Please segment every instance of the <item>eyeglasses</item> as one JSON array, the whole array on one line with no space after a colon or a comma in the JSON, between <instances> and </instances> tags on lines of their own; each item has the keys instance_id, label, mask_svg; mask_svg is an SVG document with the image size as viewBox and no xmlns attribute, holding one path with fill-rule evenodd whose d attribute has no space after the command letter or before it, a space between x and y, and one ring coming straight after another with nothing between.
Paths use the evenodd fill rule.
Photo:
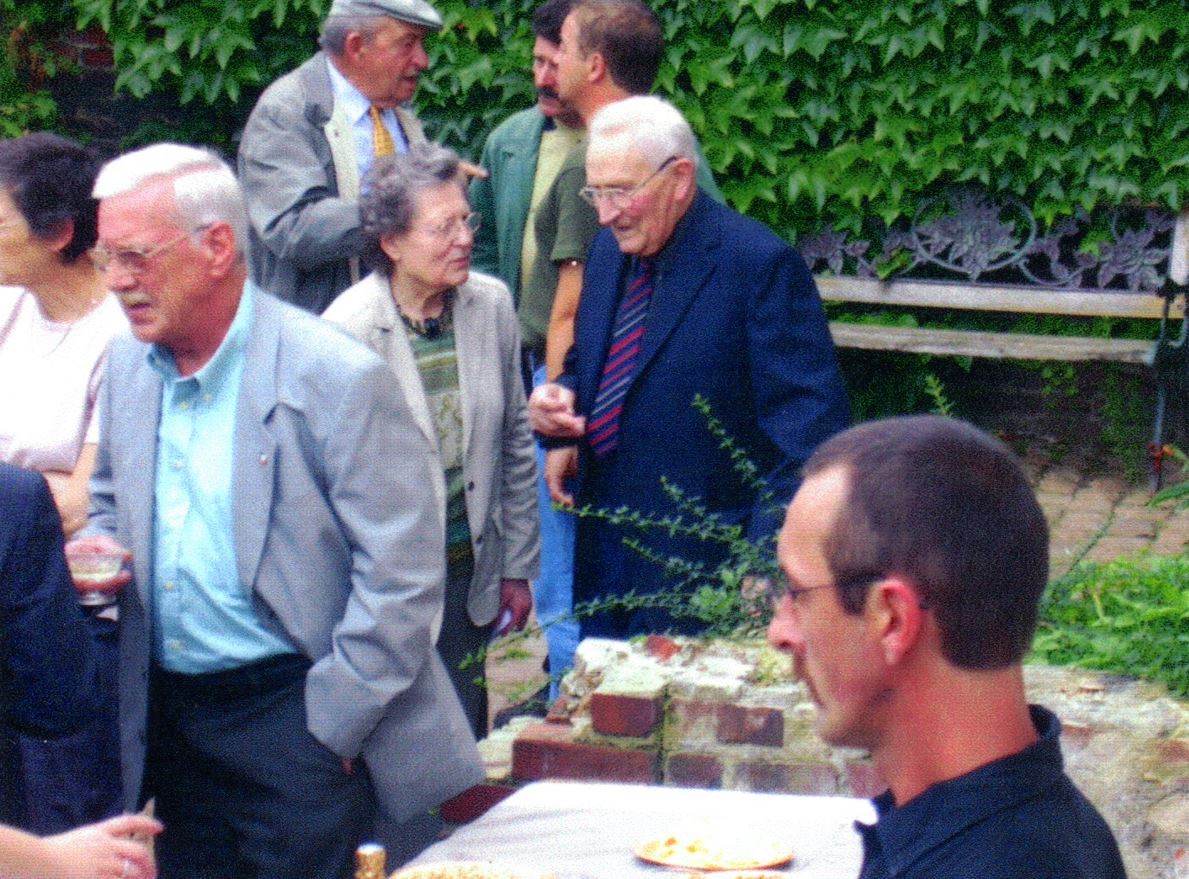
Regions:
<instances>
[{"instance_id":1,"label":"eyeglasses","mask_svg":"<svg viewBox=\"0 0 1189 879\"><path fill-rule=\"evenodd\" d=\"M606 187L586 186L579 190L579 196L589 204L597 209L601 201L617 211L626 210L638 194L653 180L673 164L679 157L674 155L668 158L650 175L638 185L630 189L623 187Z\"/></svg>"},{"instance_id":2,"label":"eyeglasses","mask_svg":"<svg viewBox=\"0 0 1189 879\"><path fill-rule=\"evenodd\" d=\"M452 217L432 226L423 226L419 230L429 236L443 240L454 240L464 227L473 234L480 228L482 218L480 214L472 212L463 217Z\"/></svg>"},{"instance_id":3,"label":"eyeglasses","mask_svg":"<svg viewBox=\"0 0 1189 879\"><path fill-rule=\"evenodd\" d=\"M144 249L125 249L109 250L102 245L96 245L91 252L91 260L97 270L103 274L114 264L122 265L131 275L138 276L144 273L149 267L149 261L193 234L209 227L201 226L191 231L183 232L163 243Z\"/></svg>"},{"instance_id":4,"label":"eyeglasses","mask_svg":"<svg viewBox=\"0 0 1189 879\"><path fill-rule=\"evenodd\" d=\"M854 575L842 578L834 583L806 587L795 585L782 570L774 580L770 594L774 606L782 597L787 596L791 604L795 606L801 605L804 597L813 592L825 589L835 588L842 592L847 592L865 588L883 579L885 575L881 573L870 573Z\"/></svg>"}]
</instances>

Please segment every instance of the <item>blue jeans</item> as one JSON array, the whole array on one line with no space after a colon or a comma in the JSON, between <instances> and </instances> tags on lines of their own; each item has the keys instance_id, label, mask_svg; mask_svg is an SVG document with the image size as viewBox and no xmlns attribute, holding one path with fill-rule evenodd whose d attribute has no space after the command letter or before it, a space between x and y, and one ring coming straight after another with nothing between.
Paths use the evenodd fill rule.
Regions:
<instances>
[{"instance_id":1,"label":"blue jeans","mask_svg":"<svg viewBox=\"0 0 1189 879\"><path fill-rule=\"evenodd\" d=\"M539 477L538 481L541 551L541 575L532 584L536 616L545 633L548 649L551 700L558 696L558 684L562 676L571 666L579 638L579 624L573 617L573 572L576 516L554 510L544 478L544 449L537 447ZM534 387L545 382L545 367L541 366L534 371Z\"/></svg>"}]
</instances>

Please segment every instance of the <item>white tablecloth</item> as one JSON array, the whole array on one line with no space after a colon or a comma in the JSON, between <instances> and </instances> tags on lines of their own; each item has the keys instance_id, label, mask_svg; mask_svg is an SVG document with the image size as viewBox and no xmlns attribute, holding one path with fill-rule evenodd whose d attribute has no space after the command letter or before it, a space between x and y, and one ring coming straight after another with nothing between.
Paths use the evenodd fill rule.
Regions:
<instances>
[{"instance_id":1,"label":"white tablecloth","mask_svg":"<svg viewBox=\"0 0 1189 879\"><path fill-rule=\"evenodd\" d=\"M778 871L798 878L849 879L858 875L861 857L859 839L853 828L853 820L874 821L874 811L868 800L840 797L802 796L633 785L547 781L527 785L480 818L423 852L413 864L460 860L489 861L529 874L552 870L564 879L623 879L672 876L671 871L636 860L632 852L637 843L679 832L723 832L782 842L794 851L794 862Z\"/></svg>"}]
</instances>

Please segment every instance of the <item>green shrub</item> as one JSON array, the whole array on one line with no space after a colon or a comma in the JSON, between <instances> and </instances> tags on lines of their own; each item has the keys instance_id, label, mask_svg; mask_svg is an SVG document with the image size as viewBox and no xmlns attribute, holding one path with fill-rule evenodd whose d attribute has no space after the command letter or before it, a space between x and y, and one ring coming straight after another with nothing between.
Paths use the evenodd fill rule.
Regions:
<instances>
[{"instance_id":1,"label":"green shrub","mask_svg":"<svg viewBox=\"0 0 1189 879\"><path fill-rule=\"evenodd\" d=\"M1166 683L1173 694L1189 698L1189 554L1175 557L1124 557L1103 565L1084 563L1051 585L1042 603L1040 627L1033 645L1032 659L1058 665L1072 665L1145 678Z\"/></svg>"},{"instance_id":2,"label":"green shrub","mask_svg":"<svg viewBox=\"0 0 1189 879\"><path fill-rule=\"evenodd\" d=\"M653 0L668 42L657 91L673 98L689 117L730 202L791 237L833 223L856 230L871 216L887 222L912 216L922 198L951 183L975 182L994 192L1020 194L1046 220L1100 203L1151 202L1179 210L1189 190L1189 19L1180 0L1043 0L1004 4L981 0L898 0L880 5L827 0L747 0L726 4L676 0ZM327 0L72 0L81 24L97 21L113 39L120 87L137 96L165 90L183 102L232 107L234 120L246 117L257 90L310 54ZM529 18L533 0L499 0L476 6L461 0L436 0L447 26L429 45L432 63L415 100L432 133L475 158L483 136L499 119L531 103ZM55 8L55 0L21 0L21 7Z\"/></svg>"}]
</instances>

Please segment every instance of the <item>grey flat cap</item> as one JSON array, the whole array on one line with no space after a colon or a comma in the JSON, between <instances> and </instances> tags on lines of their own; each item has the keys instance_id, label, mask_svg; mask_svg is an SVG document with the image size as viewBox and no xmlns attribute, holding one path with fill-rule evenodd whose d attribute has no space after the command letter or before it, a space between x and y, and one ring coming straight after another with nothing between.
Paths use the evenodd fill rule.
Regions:
<instances>
[{"instance_id":1,"label":"grey flat cap","mask_svg":"<svg viewBox=\"0 0 1189 879\"><path fill-rule=\"evenodd\" d=\"M443 22L439 13L424 0L334 0L327 17L344 16L385 16L409 23L437 30L442 27Z\"/></svg>"}]
</instances>

